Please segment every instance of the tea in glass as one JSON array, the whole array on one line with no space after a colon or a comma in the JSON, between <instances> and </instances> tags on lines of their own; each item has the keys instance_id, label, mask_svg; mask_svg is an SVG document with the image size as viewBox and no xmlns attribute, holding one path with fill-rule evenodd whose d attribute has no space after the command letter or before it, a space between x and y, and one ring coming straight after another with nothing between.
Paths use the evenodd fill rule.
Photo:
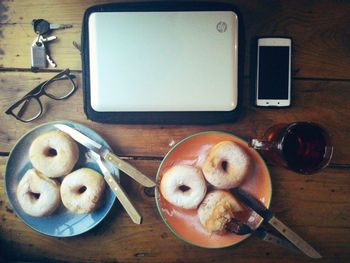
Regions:
<instances>
[{"instance_id":1,"label":"tea in glass","mask_svg":"<svg viewBox=\"0 0 350 263\"><path fill-rule=\"evenodd\" d=\"M281 164L289 168L294 171L304 174L311 174L320 170L328 165L331 159L333 152L333 148L331 144L329 135L322 127L317 124L310 122L296 122L289 124L278 124L267 130L262 140L252 139L250 143L251 147L261 151L265 158L275 164Z\"/></svg>"}]
</instances>

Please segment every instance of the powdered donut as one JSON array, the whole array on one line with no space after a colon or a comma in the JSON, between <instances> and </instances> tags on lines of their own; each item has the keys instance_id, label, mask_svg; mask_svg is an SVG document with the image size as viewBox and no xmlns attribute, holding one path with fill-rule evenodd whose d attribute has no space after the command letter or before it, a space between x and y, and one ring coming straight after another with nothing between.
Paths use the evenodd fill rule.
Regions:
<instances>
[{"instance_id":1,"label":"powdered donut","mask_svg":"<svg viewBox=\"0 0 350 263\"><path fill-rule=\"evenodd\" d=\"M53 178L63 176L71 172L79 157L79 151L78 147L76 143L71 137L60 131L52 131L41 135L36 138L31 145L29 151L29 158L35 168L47 176Z\"/></svg>"},{"instance_id":2,"label":"powdered donut","mask_svg":"<svg viewBox=\"0 0 350 263\"><path fill-rule=\"evenodd\" d=\"M197 207L203 199L206 193L207 187L204 178L200 169L199 168L187 165L176 165L169 169L163 176L161 180L160 186L160 190L163 196L167 201L176 206L187 209L193 209Z\"/></svg>"},{"instance_id":3,"label":"powdered donut","mask_svg":"<svg viewBox=\"0 0 350 263\"><path fill-rule=\"evenodd\" d=\"M201 223L205 228L208 232L212 233L214 232L219 234L225 232L225 228L227 223L231 221L234 217L234 213L242 211L242 207L230 193L223 190L214 190L206 195L206 196L201 204L198 209L198 215Z\"/></svg>"},{"instance_id":4,"label":"powdered donut","mask_svg":"<svg viewBox=\"0 0 350 263\"><path fill-rule=\"evenodd\" d=\"M80 214L88 213L92 211L97 208L100 199L105 188L105 182L103 176L97 172L89 168L81 168L67 175L63 180L61 186L61 195L62 201L65 207L72 212Z\"/></svg>"},{"instance_id":5,"label":"powdered donut","mask_svg":"<svg viewBox=\"0 0 350 263\"><path fill-rule=\"evenodd\" d=\"M214 186L220 189L227 189L232 188L238 186L242 182L248 171L250 163L249 157L245 151L237 144L233 142L229 141L224 141L215 145L211 148L209 153L204 163L203 168L203 173L207 181Z\"/></svg>"},{"instance_id":6,"label":"powdered donut","mask_svg":"<svg viewBox=\"0 0 350 263\"><path fill-rule=\"evenodd\" d=\"M59 206L60 202L60 197L59 184L55 181L45 176L38 171L34 169L29 169L25 174L20 181L18 185L16 193L18 201L24 212L32 216L37 217L45 216L51 214Z\"/></svg>"}]
</instances>

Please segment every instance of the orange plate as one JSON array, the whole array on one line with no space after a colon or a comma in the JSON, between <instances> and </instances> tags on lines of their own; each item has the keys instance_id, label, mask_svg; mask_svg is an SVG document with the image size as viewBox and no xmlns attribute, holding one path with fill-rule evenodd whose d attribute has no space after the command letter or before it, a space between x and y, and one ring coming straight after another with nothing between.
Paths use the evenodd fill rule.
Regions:
<instances>
[{"instance_id":1,"label":"orange plate","mask_svg":"<svg viewBox=\"0 0 350 263\"><path fill-rule=\"evenodd\" d=\"M160 165L157 175L157 186L155 191L157 208L164 222L175 235L181 239L194 245L207 248L220 248L235 245L247 238L249 235L240 236L235 234L229 233L221 235L208 233L201 224L197 215L197 209L188 210L179 208L171 204L164 199L160 192L160 182L163 175L170 167L179 164L184 164L202 167L204 161L210 148L217 143L224 141L232 141L237 143L243 147L250 156L252 160L252 164L251 171L240 187L249 192L263 203L268 208L270 204L272 191L270 175L265 163L259 154L253 149L248 147L247 142L229 133L212 131L195 134L184 139L175 145L168 153ZM262 218L248 208L243 212L245 218L251 227L256 227L261 224Z\"/></svg>"}]
</instances>

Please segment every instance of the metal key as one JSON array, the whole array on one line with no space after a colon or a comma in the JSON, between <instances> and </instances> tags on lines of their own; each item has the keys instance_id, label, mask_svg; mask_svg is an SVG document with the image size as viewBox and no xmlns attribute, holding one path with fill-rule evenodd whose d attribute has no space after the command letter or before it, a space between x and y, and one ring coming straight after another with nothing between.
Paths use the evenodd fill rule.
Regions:
<instances>
[{"instance_id":1,"label":"metal key","mask_svg":"<svg viewBox=\"0 0 350 263\"><path fill-rule=\"evenodd\" d=\"M50 67L56 67L57 65L54 61L49 54L46 54L46 58L47 62L52 66Z\"/></svg>"},{"instance_id":2,"label":"metal key","mask_svg":"<svg viewBox=\"0 0 350 263\"><path fill-rule=\"evenodd\" d=\"M48 42L50 42L57 39L57 37L55 36L50 36L45 38L40 35L39 40L45 43Z\"/></svg>"},{"instance_id":3,"label":"metal key","mask_svg":"<svg viewBox=\"0 0 350 263\"><path fill-rule=\"evenodd\" d=\"M32 22L33 28L35 33L38 34L43 35L48 33L52 30L70 28L74 26L70 24L52 24L47 21L48 20L40 19L34 19Z\"/></svg>"},{"instance_id":4,"label":"metal key","mask_svg":"<svg viewBox=\"0 0 350 263\"><path fill-rule=\"evenodd\" d=\"M51 57L49 53L49 51L48 53L46 49L46 58L47 62L51 65L49 66L55 67L57 66L53 59ZM56 39L58 38L56 36L52 36L45 38L44 39L41 35L41 38L40 38L43 43L50 42Z\"/></svg>"}]
</instances>

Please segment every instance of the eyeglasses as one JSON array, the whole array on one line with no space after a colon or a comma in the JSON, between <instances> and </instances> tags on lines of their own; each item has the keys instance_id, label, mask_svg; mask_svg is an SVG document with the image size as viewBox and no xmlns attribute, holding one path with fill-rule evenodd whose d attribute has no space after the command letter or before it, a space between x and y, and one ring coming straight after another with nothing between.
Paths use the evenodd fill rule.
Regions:
<instances>
[{"instance_id":1,"label":"eyeglasses","mask_svg":"<svg viewBox=\"0 0 350 263\"><path fill-rule=\"evenodd\" d=\"M75 76L71 74L69 69L64 70L52 78L40 84L32 90L21 99L10 106L5 112L7 114L12 115L17 119L23 122L30 122L40 117L43 113L43 107L41 101L38 99L42 96L45 95L50 98L56 100L61 100L66 99L74 93L77 88L75 81Z\"/></svg>"}]
</instances>

